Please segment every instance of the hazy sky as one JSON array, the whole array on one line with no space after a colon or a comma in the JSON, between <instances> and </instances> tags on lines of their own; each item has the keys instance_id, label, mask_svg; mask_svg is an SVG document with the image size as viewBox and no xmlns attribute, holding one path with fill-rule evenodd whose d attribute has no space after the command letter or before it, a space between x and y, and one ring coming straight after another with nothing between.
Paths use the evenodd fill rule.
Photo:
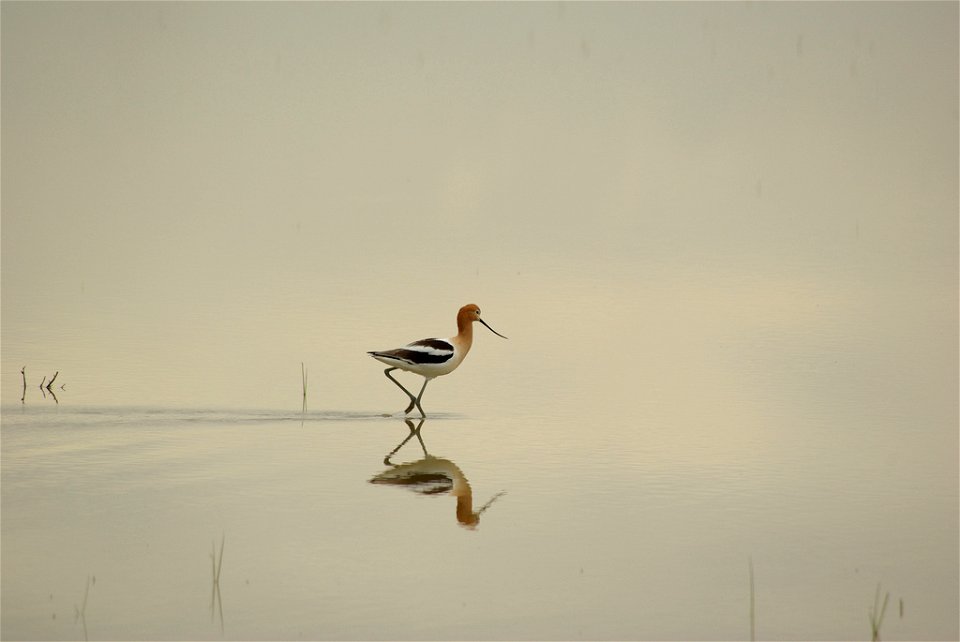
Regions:
<instances>
[{"instance_id":1,"label":"hazy sky","mask_svg":"<svg viewBox=\"0 0 960 642\"><path fill-rule=\"evenodd\" d=\"M623 4L3 3L3 176L4 286L16 291L68 269L78 277L112 278L120 265L156 280L175 244L187 265L206 265L211 251L222 266L254 254L281 255L293 229L309 235L317 251L354 254L357 242L382 252L411 223L428 244L478 233L508 245L519 236L527 253L597 235L598 220L614 234L600 233L602 243L647 218L645 233L671 238L694 226L705 239L764 213L763 200L744 195L781 196L782 240L756 225L744 243L789 241L791 220L801 217L829 237L850 212L890 219L889 210L911 204L910 226L887 222L879 232L924 254L946 251L955 238L917 239L955 199L957 112L957 3ZM893 204L882 188L895 179L903 184ZM714 213L702 212L703 193L710 193ZM376 227L352 238L360 222ZM844 191L843 201L824 197Z\"/></svg>"},{"instance_id":2,"label":"hazy sky","mask_svg":"<svg viewBox=\"0 0 960 642\"><path fill-rule=\"evenodd\" d=\"M401 293L393 281L452 286L485 268L513 274L560 264L590 271L624 262L784 275L814 265L864 282L955 289L957 275L958 3L132 3L2 2L2 293L4 328L30 326L45 318L74 318L139 306L155 316L170 314L166 301L225 303L285 288L319 298L341 290L383 298L433 300L433 292Z\"/></svg>"}]
</instances>

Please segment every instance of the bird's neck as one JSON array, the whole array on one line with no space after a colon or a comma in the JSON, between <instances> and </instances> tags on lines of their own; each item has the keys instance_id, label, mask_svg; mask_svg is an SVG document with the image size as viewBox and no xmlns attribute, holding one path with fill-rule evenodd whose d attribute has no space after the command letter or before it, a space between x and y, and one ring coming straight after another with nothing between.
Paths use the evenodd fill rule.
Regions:
<instances>
[{"instance_id":1,"label":"bird's neck","mask_svg":"<svg viewBox=\"0 0 960 642\"><path fill-rule=\"evenodd\" d=\"M472 339L473 321L465 314L460 314L457 318L458 336L461 340L465 340L469 343Z\"/></svg>"},{"instance_id":2,"label":"bird's neck","mask_svg":"<svg viewBox=\"0 0 960 642\"><path fill-rule=\"evenodd\" d=\"M463 525L474 525L478 520L478 516L473 512L472 505L472 495L468 489L467 493L457 496L457 502L456 513L458 522Z\"/></svg>"}]
</instances>

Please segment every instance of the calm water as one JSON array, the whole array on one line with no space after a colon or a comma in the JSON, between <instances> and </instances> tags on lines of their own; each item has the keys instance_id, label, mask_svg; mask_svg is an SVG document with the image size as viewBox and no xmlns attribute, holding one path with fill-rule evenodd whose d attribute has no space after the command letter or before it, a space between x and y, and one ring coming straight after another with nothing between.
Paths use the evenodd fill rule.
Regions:
<instances>
[{"instance_id":1,"label":"calm water","mask_svg":"<svg viewBox=\"0 0 960 642\"><path fill-rule=\"evenodd\" d=\"M541 309L566 311L546 324L516 307L484 310L509 342L484 332L461 370L429 387L421 436L428 454L452 462L467 480L474 512L504 490L471 529L458 521L457 499L442 482L421 490L368 483L389 468L383 459L411 433L402 418L377 416L400 408L406 401L359 350L341 365L354 390L327 403L325 388L337 389L335 370L308 360L308 409L300 411L299 363L289 362L288 410L238 410L254 401L218 409L145 406L101 407L81 403L87 383L71 372L58 404L29 389L27 403L3 407L3 628L5 638L78 638L84 631L73 615L92 577L84 619L92 638L457 639L485 638L740 639L749 637L749 560L754 564L757 634L762 638L860 639L870 636L867 614L879 582L891 598L882 631L888 639L956 638L957 568L957 438L949 387L915 384L941 338L925 337L917 354L888 354L884 335L902 322L859 323L856 314L813 314L814 319L758 320L747 336L732 334L722 313L705 322L689 311L658 317L643 310L671 307L662 299L629 300L612 294L575 309L558 299ZM211 612L211 549L224 548L217 603ZM412 438L391 457L392 465L421 461L426 453ZM550 342L592 362L568 365ZM909 309L935 326L940 310ZM686 302L670 297L679 308L702 305L700 294ZM395 333L392 321L379 328L384 335Z\"/></svg>"},{"instance_id":2,"label":"calm water","mask_svg":"<svg viewBox=\"0 0 960 642\"><path fill-rule=\"evenodd\" d=\"M889 596L880 631L883 639L958 639L958 514L957 5L948 3L510 5L3 3L2 440L2 638L7 639L750 639L752 566L756 639L868 639L877 590ZM458 371L431 383L422 402L429 416L415 435L399 411L407 401L365 351L453 333L456 309L474 301L506 341L477 326L474 349ZM38 385L58 371L51 395ZM414 470L420 483L393 483Z\"/></svg>"}]
</instances>

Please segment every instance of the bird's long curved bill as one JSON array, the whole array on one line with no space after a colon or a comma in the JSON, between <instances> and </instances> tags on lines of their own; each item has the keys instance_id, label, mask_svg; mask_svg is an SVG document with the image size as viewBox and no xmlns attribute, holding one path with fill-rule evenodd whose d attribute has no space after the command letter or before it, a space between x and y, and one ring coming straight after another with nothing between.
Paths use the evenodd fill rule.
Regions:
<instances>
[{"instance_id":1,"label":"bird's long curved bill","mask_svg":"<svg viewBox=\"0 0 960 642\"><path fill-rule=\"evenodd\" d=\"M502 338L507 339L505 336L497 332L491 327L482 319L476 319L478 320L493 333Z\"/></svg>"}]
</instances>

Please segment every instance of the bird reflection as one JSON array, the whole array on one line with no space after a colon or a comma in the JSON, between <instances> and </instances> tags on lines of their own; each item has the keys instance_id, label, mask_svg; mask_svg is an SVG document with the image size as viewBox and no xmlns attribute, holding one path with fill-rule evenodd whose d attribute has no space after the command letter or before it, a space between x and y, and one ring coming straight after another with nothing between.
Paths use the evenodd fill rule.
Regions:
<instances>
[{"instance_id":1,"label":"bird reflection","mask_svg":"<svg viewBox=\"0 0 960 642\"><path fill-rule=\"evenodd\" d=\"M459 467L450 460L433 456L428 453L421 435L423 419L415 426L410 419L405 420L410 433L382 460L389 468L370 479L370 483L401 486L425 495L452 494L456 499L456 518L460 526L473 530L477 527L481 514L489 508L505 491L496 494L478 510L473 509L472 489L467 479ZM415 436L423 452L423 458L409 463L396 464L391 461L392 457Z\"/></svg>"}]
</instances>

